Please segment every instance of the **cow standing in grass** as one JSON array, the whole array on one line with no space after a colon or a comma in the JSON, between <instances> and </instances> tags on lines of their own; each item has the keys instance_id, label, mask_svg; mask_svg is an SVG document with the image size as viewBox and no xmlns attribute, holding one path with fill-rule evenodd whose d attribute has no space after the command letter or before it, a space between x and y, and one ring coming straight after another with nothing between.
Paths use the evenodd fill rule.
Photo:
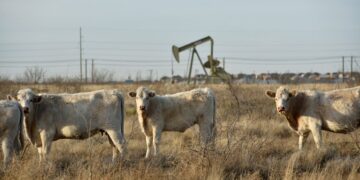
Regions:
<instances>
[{"instance_id":1,"label":"cow standing in grass","mask_svg":"<svg viewBox=\"0 0 360 180\"><path fill-rule=\"evenodd\" d=\"M46 159L46 156L50 151L52 141L63 139L85 139L99 132L104 132L108 137L110 143L113 147L113 160L115 160L119 152L121 153L126 150L123 126L124 126L124 100L122 94L116 90L102 90L90 92L71 94L36 94L30 89L18 90L17 98L22 106L25 117L25 131L29 141L38 148L38 152L40 156L40 160Z\"/></svg>"},{"instance_id":2,"label":"cow standing in grass","mask_svg":"<svg viewBox=\"0 0 360 180\"><path fill-rule=\"evenodd\" d=\"M15 151L19 152L21 149L23 145L22 124L23 119L23 115L21 107L16 101L12 101L11 97L9 96L8 95L8 100L1 100L0 103L0 138L2 145L3 156L4 162L3 161L4 167L8 165L11 159L14 152Z\"/></svg>"},{"instance_id":3,"label":"cow standing in grass","mask_svg":"<svg viewBox=\"0 0 360 180\"><path fill-rule=\"evenodd\" d=\"M299 134L299 149L302 149L305 142L310 132L312 133L315 143L317 148L321 148L322 144L321 130L324 130L336 133L348 133L353 131L360 127L360 87L323 92L319 91L289 91L287 88L279 87L276 92L270 91L266 91L266 95L275 99L277 111L288 119L289 126Z\"/></svg>"},{"instance_id":4,"label":"cow standing in grass","mask_svg":"<svg viewBox=\"0 0 360 180\"><path fill-rule=\"evenodd\" d=\"M162 131L174 131L183 132L195 124L199 125L201 139L203 143L208 144L213 140L215 133L215 112L216 106L215 101L215 97L212 91L208 88L196 89L190 91L177 93L170 95L158 96L152 91L144 87L140 87L134 92L129 92L129 96L136 98L136 108L141 129L146 138L147 151L146 152L145 158L149 158L150 154L151 145L153 145L154 151L154 156L158 154L161 135Z\"/></svg>"}]
</instances>

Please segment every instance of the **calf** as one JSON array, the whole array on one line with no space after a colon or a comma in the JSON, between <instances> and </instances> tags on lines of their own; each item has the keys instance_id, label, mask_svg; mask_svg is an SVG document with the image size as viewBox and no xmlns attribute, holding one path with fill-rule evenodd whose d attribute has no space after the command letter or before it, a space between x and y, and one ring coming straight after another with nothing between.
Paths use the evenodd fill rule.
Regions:
<instances>
[{"instance_id":1,"label":"calf","mask_svg":"<svg viewBox=\"0 0 360 180\"><path fill-rule=\"evenodd\" d=\"M8 100L1 100L0 103L0 139L2 143L2 147L4 162L4 166L8 165L12 157L14 150L18 152L21 148L23 145L22 127L23 115L21 108L21 107L16 101L12 101L10 96L8 96Z\"/></svg>"},{"instance_id":2,"label":"calf","mask_svg":"<svg viewBox=\"0 0 360 180\"><path fill-rule=\"evenodd\" d=\"M116 90L102 90L98 91L72 94L36 94L30 89L18 90L17 98L22 106L24 111L25 119L25 131L27 136L31 143L35 145L38 149L40 160L46 159L46 156L50 151L52 141L63 139L85 139L99 132L105 132L108 137L109 141L113 148L113 160L115 160L119 152L123 152L126 150L123 126L124 124L124 100L122 94Z\"/></svg>"},{"instance_id":3,"label":"calf","mask_svg":"<svg viewBox=\"0 0 360 180\"><path fill-rule=\"evenodd\" d=\"M322 144L321 130L337 133L349 133L360 127L360 87L323 92L319 91L290 91L284 87L279 87L276 92L270 91L266 91L266 95L274 99L276 104L277 111L286 118L291 128L296 131L299 136L299 149L302 149L305 142L310 132L312 133L317 148L320 148Z\"/></svg>"},{"instance_id":4,"label":"calf","mask_svg":"<svg viewBox=\"0 0 360 180\"><path fill-rule=\"evenodd\" d=\"M157 155L162 131L174 131L183 132L195 124L199 125L201 140L206 144L213 140L215 133L215 111L216 107L214 94L209 88L195 89L190 91L178 93L170 95L158 96L152 91L144 87L140 87L134 92L129 92L129 97L136 97L136 108L141 129L146 138L147 149L145 158L149 158L151 145L152 143L154 150L154 155Z\"/></svg>"}]
</instances>

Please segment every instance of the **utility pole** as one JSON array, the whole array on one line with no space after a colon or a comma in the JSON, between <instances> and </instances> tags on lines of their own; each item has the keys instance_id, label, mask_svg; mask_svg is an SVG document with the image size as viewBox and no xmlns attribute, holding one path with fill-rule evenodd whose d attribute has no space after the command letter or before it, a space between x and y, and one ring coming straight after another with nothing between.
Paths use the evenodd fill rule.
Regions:
<instances>
[{"instance_id":1,"label":"utility pole","mask_svg":"<svg viewBox=\"0 0 360 180\"><path fill-rule=\"evenodd\" d=\"M80 26L80 82L82 82L82 30Z\"/></svg>"},{"instance_id":2,"label":"utility pole","mask_svg":"<svg viewBox=\"0 0 360 180\"><path fill-rule=\"evenodd\" d=\"M175 60L171 59L171 84L175 83L174 82L174 75L173 62Z\"/></svg>"},{"instance_id":3,"label":"utility pole","mask_svg":"<svg viewBox=\"0 0 360 180\"><path fill-rule=\"evenodd\" d=\"M152 69L148 70L150 71L150 78L149 76L150 80L149 78L150 82L152 82L153 70Z\"/></svg>"},{"instance_id":4,"label":"utility pole","mask_svg":"<svg viewBox=\"0 0 360 180\"><path fill-rule=\"evenodd\" d=\"M137 71L136 79L136 83L137 82L141 81L141 71Z\"/></svg>"},{"instance_id":5,"label":"utility pole","mask_svg":"<svg viewBox=\"0 0 360 180\"><path fill-rule=\"evenodd\" d=\"M85 59L85 83L89 82L88 81L87 74L87 68L88 70L87 65L87 59Z\"/></svg>"},{"instance_id":6,"label":"utility pole","mask_svg":"<svg viewBox=\"0 0 360 180\"><path fill-rule=\"evenodd\" d=\"M156 69L155 73L156 71L156 76L155 81L159 80L158 79L158 71Z\"/></svg>"},{"instance_id":7,"label":"utility pole","mask_svg":"<svg viewBox=\"0 0 360 180\"><path fill-rule=\"evenodd\" d=\"M223 68L225 72L225 58L224 56L222 60L223 62Z\"/></svg>"},{"instance_id":8,"label":"utility pole","mask_svg":"<svg viewBox=\"0 0 360 180\"><path fill-rule=\"evenodd\" d=\"M92 68L91 72L92 76L91 75L92 80L91 80L93 84L94 82L94 59L92 59L92 66L91 70Z\"/></svg>"},{"instance_id":9,"label":"utility pole","mask_svg":"<svg viewBox=\"0 0 360 180\"><path fill-rule=\"evenodd\" d=\"M351 60L350 71L350 81L352 79L353 71L353 56L351 56Z\"/></svg>"},{"instance_id":10,"label":"utility pole","mask_svg":"<svg viewBox=\"0 0 360 180\"><path fill-rule=\"evenodd\" d=\"M345 77L344 68L345 70L344 65L344 61L345 57L343 55L342 58L342 82L344 82L344 75Z\"/></svg>"},{"instance_id":11,"label":"utility pole","mask_svg":"<svg viewBox=\"0 0 360 180\"><path fill-rule=\"evenodd\" d=\"M173 63L173 59L171 59L171 72L172 78L174 75Z\"/></svg>"}]
</instances>

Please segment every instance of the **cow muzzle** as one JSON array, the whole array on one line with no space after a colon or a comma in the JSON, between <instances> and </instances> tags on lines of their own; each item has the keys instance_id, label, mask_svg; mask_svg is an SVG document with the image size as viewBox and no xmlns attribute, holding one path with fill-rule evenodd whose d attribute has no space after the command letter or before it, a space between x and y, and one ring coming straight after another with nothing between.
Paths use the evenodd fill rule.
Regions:
<instances>
[{"instance_id":1,"label":"cow muzzle","mask_svg":"<svg viewBox=\"0 0 360 180\"><path fill-rule=\"evenodd\" d=\"M28 107L24 107L23 110L24 113L27 114L29 113L29 108Z\"/></svg>"},{"instance_id":2,"label":"cow muzzle","mask_svg":"<svg viewBox=\"0 0 360 180\"><path fill-rule=\"evenodd\" d=\"M285 112L285 107L281 106L283 107L278 107L277 109L279 113L281 113Z\"/></svg>"},{"instance_id":3,"label":"cow muzzle","mask_svg":"<svg viewBox=\"0 0 360 180\"><path fill-rule=\"evenodd\" d=\"M138 108L142 111L145 111L145 106L141 106Z\"/></svg>"}]
</instances>

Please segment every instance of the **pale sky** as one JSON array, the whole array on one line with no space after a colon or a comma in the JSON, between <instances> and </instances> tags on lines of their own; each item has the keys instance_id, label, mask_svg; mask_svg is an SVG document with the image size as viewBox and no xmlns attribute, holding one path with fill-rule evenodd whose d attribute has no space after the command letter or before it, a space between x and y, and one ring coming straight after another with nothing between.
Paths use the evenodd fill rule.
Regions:
<instances>
[{"instance_id":1,"label":"pale sky","mask_svg":"<svg viewBox=\"0 0 360 180\"><path fill-rule=\"evenodd\" d=\"M145 78L152 69L154 76L171 75L171 62L173 58L171 51L171 46L176 45L180 46L209 35L215 40L214 57L225 58L227 71L234 74L240 73L285 72L332 72L341 70L341 61L340 56L360 56L360 4L359 0L270 0L253 0L249 1L231 0L185 0L181 1L163 0L142 1L136 0L111 0L106 1L86 0L0 0L0 75L6 75L12 77L22 73L26 67L39 66L45 69L48 77L55 75L72 76L79 75L79 28L82 27L83 37L83 59L95 59L95 67L115 72L115 76L118 80L125 79L129 75L133 77L139 72ZM189 51L181 53L180 63L174 62L174 74L184 75L189 57ZM204 61L209 53L209 43L199 46L198 50ZM194 72L203 73L196 58ZM360 70L356 62L353 69ZM347 62L346 70L351 66ZM360 57L356 61L360 64Z\"/></svg>"}]
</instances>

